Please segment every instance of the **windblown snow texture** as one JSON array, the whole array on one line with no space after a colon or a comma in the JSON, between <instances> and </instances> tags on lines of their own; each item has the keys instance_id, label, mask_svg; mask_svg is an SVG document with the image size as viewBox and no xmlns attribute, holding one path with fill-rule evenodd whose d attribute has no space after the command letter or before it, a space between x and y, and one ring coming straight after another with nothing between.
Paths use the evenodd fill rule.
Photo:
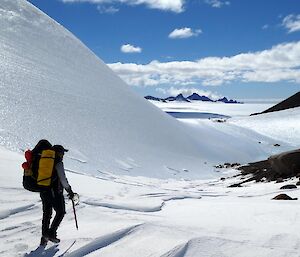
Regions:
<instances>
[{"instance_id":1,"label":"windblown snow texture","mask_svg":"<svg viewBox=\"0 0 300 257\"><path fill-rule=\"evenodd\" d=\"M67 158L67 167L96 173L99 170L127 174L140 175L162 177L170 176L165 166L172 166L180 170L187 169L198 176L205 176L209 174L198 168L203 165L202 156L205 152L202 147L195 143L194 138L186 133L179 122L164 113L137 95L96 56L71 33L25 0L1 0L0 5L0 63L0 85L1 89L0 102L0 143L13 150L18 150L33 146L40 138L48 138L51 142L61 144L70 149ZM120 165L120 161L126 164L126 168Z\"/></svg>"},{"instance_id":2,"label":"windblown snow texture","mask_svg":"<svg viewBox=\"0 0 300 257\"><path fill-rule=\"evenodd\" d=\"M71 33L25 0L1 0L0 5L0 89L0 144L14 151L20 151L34 146L40 138L45 138L56 144L61 144L70 150L65 158L66 167L70 170L97 175L101 172L138 176L144 176L160 178L172 177L181 178L206 178L212 176L213 165L228 161L244 163L266 155L265 150L254 141L241 142L237 136L231 137L205 125L203 130L189 130L185 125L163 112L141 97L137 95L105 64Z\"/></svg>"}]
</instances>

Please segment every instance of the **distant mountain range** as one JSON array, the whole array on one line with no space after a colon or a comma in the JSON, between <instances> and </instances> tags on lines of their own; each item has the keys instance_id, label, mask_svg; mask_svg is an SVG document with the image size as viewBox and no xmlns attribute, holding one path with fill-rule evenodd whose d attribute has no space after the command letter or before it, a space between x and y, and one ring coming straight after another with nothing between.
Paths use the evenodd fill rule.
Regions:
<instances>
[{"instance_id":1,"label":"distant mountain range","mask_svg":"<svg viewBox=\"0 0 300 257\"><path fill-rule=\"evenodd\" d=\"M150 96L145 96L145 99L154 101L167 102L171 102L175 101L180 102L202 101L207 102L215 102L232 103L236 103L240 104L243 102L239 102L235 100L230 99L229 101L228 98L224 97L217 100L213 100L206 96L201 96L196 93L193 93L193 94L187 97L184 97L182 94L178 94L176 97L172 96L165 98L161 98Z\"/></svg>"}]
</instances>

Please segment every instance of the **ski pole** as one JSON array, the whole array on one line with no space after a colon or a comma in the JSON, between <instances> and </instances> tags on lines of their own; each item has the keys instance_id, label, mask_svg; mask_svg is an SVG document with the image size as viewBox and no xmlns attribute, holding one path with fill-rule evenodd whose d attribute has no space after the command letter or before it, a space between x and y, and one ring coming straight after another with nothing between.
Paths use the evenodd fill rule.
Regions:
<instances>
[{"instance_id":1,"label":"ski pole","mask_svg":"<svg viewBox=\"0 0 300 257\"><path fill-rule=\"evenodd\" d=\"M76 213L75 208L74 200L72 199L71 198L72 202L73 210L75 220L75 224L78 231L78 225Z\"/></svg>"}]
</instances>

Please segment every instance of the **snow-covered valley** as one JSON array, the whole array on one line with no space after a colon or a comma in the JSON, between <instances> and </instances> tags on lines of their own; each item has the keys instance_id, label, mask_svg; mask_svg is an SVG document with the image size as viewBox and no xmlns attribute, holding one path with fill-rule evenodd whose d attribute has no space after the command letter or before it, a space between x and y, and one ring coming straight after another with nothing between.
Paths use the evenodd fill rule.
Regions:
<instances>
[{"instance_id":1,"label":"snow-covered valley","mask_svg":"<svg viewBox=\"0 0 300 257\"><path fill-rule=\"evenodd\" d=\"M243 188L227 188L239 179L233 177L238 171L231 169L214 169L210 179L188 179L176 170L169 170L171 178L163 179L139 176L121 175L103 171L96 174L87 175L78 170L68 170L67 175L74 190L80 194L80 204L76 207L80 229L76 231L71 202L67 202L67 214L58 232L63 241L58 245L49 243L44 252L38 246L38 241L41 234L41 201L38 194L25 191L22 187L22 172L20 165L24 160L23 154L14 152L1 148L0 167L2 171L0 183L1 204L0 211L0 220L1 256L73 256L106 256L139 257L143 256L178 257L226 256L230 257L253 256L299 256L300 238L298 232L300 226L298 201L276 201L271 199L278 194L288 192L279 188L284 184L296 183L295 179L280 184L272 183L247 183ZM278 148L273 145L277 140L267 137L247 128L236 125L237 121L250 122L252 118L245 115L242 117L229 119L225 124L206 119L181 119L188 133L208 133L213 130L218 131L225 140L233 139L235 133L237 138L244 143L262 145L266 153L280 152L293 147L288 141L279 141L282 145ZM269 122L282 120L278 136L283 137L283 130L292 126L286 121L294 117L299 121L300 108L273 114L273 120L269 117ZM299 197L299 189L288 190L289 197ZM67 254L63 252L71 246ZM286 137L290 131L286 129ZM252 152L256 158L258 153ZM298 132L300 127L294 127ZM251 149L243 148L244 151Z\"/></svg>"},{"instance_id":2,"label":"snow-covered valley","mask_svg":"<svg viewBox=\"0 0 300 257\"><path fill-rule=\"evenodd\" d=\"M300 224L299 219L299 201L275 201L270 199L276 195L287 191L279 189L282 184L269 183L249 183L243 188L227 188L238 179L230 177L237 172L228 168L215 173L215 179L202 180L172 179L161 179L141 177L124 176L106 173L100 173L96 176L67 172L67 176L75 191L80 194L80 203L76 208L80 230L76 230L70 201L67 205L67 214L58 232L62 242L58 245L49 243L44 251L37 247L41 231L41 202L38 194L25 191L22 187L22 171L19 166L24 157L20 154L1 149L1 158L0 167L2 171L0 183L1 204L0 209L0 220L1 256L59 256L76 241L65 256L117 256L128 257L155 256L163 257L188 256L226 256L230 257L239 256L299 256L300 237L298 232ZM299 197L299 190L295 189L288 192L291 197ZM220 180L220 176L229 178L224 181ZM283 184L295 182L294 179Z\"/></svg>"},{"instance_id":3,"label":"snow-covered valley","mask_svg":"<svg viewBox=\"0 0 300 257\"><path fill-rule=\"evenodd\" d=\"M274 257L299 256L300 238L299 201L272 201L273 196L286 191L278 189L285 183L295 183L296 179L279 184L271 183L248 183L240 188L227 188L239 179L233 177L238 171L231 169L219 169L214 166L226 162L237 162L243 164L264 159L273 154L297 148L300 144L300 108L293 109L250 117L249 114L263 111L274 104L270 104L176 103L160 103L156 106L137 95L96 56L71 33L25 0L1 0L0 5L0 73L0 196L0 256L83 256L138 257ZM80 203L76 207L79 227L76 231L71 203L67 199L67 213L58 231L58 236L63 240L57 245L49 243L45 249L38 248L41 232L42 207L39 194L26 191L22 186L24 150L33 147L40 138L46 138L54 144L62 144L70 150L64 157L68 180L80 197ZM290 197L299 197L299 189L288 190Z\"/></svg>"}]
</instances>

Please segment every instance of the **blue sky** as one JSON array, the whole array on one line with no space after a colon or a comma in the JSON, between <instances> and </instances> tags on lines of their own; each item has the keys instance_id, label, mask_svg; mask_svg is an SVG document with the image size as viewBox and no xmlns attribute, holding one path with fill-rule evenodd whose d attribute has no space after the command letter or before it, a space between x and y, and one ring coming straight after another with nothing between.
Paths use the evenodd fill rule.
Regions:
<instances>
[{"instance_id":1,"label":"blue sky","mask_svg":"<svg viewBox=\"0 0 300 257\"><path fill-rule=\"evenodd\" d=\"M286 98L300 90L300 2L296 0L46 0L30 0L30 2L61 24L73 33L106 63L137 92L142 95L166 96L182 92L187 95L194 92L215 98L222 96L239 99L255 99Z\"/></svg>"}]
</instances>

